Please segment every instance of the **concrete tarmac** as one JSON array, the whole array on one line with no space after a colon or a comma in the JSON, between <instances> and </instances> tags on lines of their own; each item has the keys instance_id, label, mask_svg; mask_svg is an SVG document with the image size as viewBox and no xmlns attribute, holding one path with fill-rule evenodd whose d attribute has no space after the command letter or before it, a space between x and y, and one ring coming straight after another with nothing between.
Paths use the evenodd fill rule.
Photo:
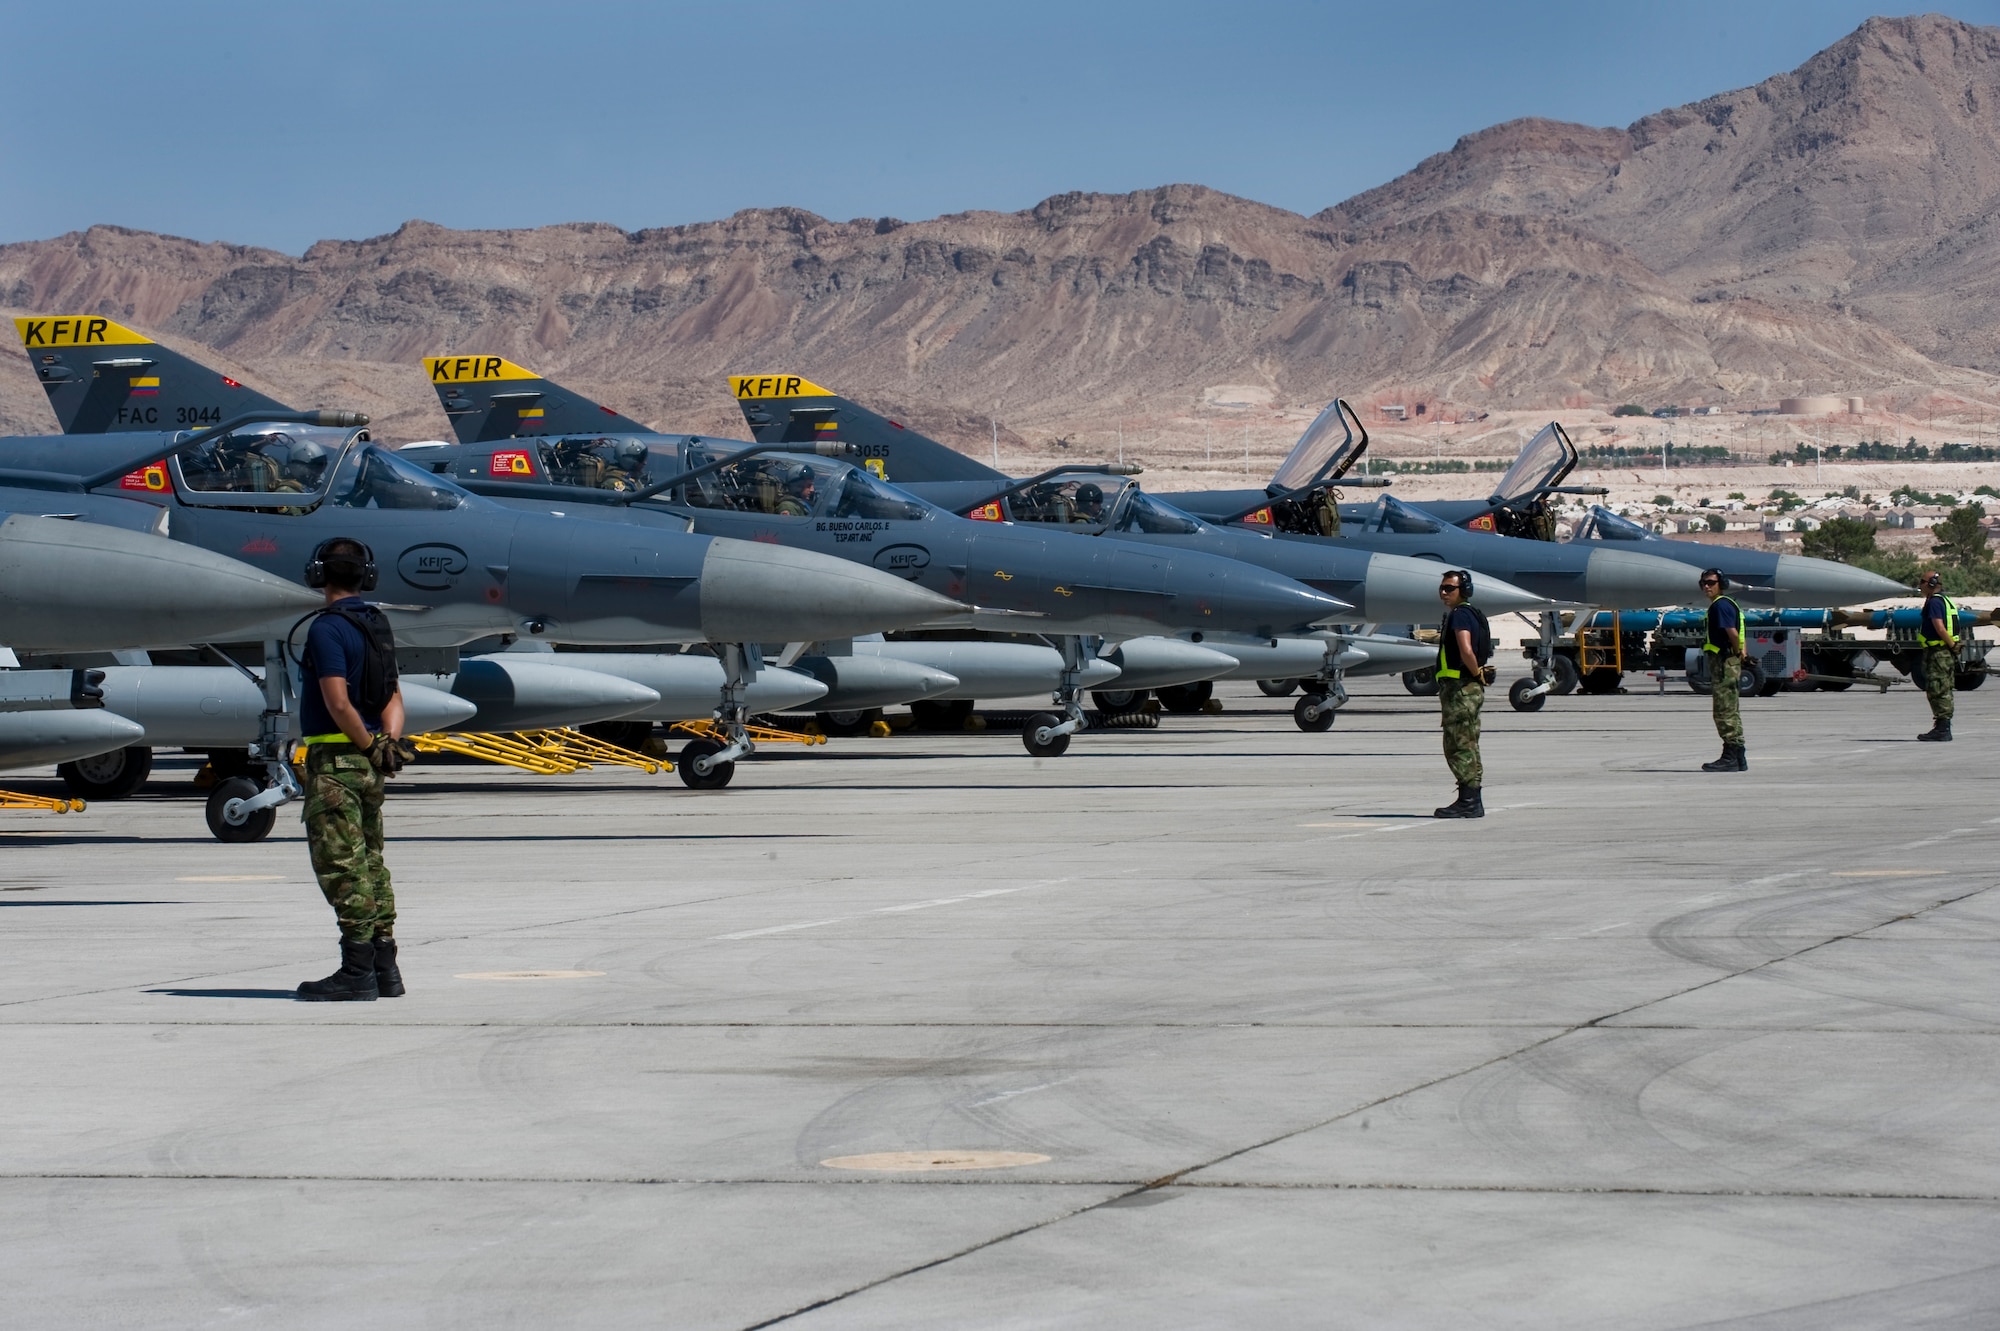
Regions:
<instances>
[{"instance_id":1,"label":"concrete tarmac","mask_svg":"<svg viewBox=\"0 0 2000 1331\"><path fill-rule=\"evenodd\" d=\"M848 740L745 765L721 794L621 771L550 779L461 767L413 769L388 808L409 997L370 1004L296 1004L291 988L332 968L335 938L292 815L261 845L217 845L172 771L137 799L66 817L0 814L0 889L0 1321L13 1326L1174 1327L1249 1326L1989 1327L2000 1320L2000 813L1994 764L2000 689L1962 693L1954 745L1912 743L1929 719L1913 689L1747 700L1750 773L1700 774L1719 748L1700 697L1553 698L1539 715L1488 705L1486 820L1431 821L1449 796L1433 702L1366 680L1329 734L1298 733L1285 700L1226 685L1224 713L1078 737L1068 757L1033 761L1009 732Z\"/></svg>"}]
</instances>

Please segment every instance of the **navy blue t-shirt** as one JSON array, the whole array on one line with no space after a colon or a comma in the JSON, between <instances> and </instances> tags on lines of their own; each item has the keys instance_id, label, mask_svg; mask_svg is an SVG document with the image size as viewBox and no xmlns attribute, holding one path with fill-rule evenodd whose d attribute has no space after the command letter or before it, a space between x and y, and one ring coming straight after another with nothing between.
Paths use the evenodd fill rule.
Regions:
<instances>
[{"instance_id":1,"label":"navy blue t-shirt","mask_svg":"<svg viewBox=\"0 0 2000 1331\"><path fill-rule=\"evenodd\" d=\"M1934 595L1925 599L1921 610L1923 638L1947 640L1955 634L1957 626L1950 623L1943 595ZM1932 627L1933 623L1945 626L1947 632L1942 635L1935 633Z\"/></svg>"},{"instance_id":2,"label":"navy blue t-shirt","mask_svg":"<svg viewBox=\"0 0 2000 1331\"><path fill-rule=\"evenodd\" d=\"M1478 647L1480 635L1479 618L1466 603L1453 606L1445 615L1440 629L1441 649L1445 666L1464 672L1466 668L1458 645L1457 634L1462 629L1470 635L1476 651Z\"/></svg>"},{"instance_id":3,"label":"navy blue t-shirt","mask_svg":"<svg viewBox=\"0 0 2000 1331\"><path fill-rule=\"evenodd\" d=\"M1725 636L1725 630L1735 631L1739 648L1748 646L1743 634L1742 616L1739 608L1731 598L1724 596L1711 601L1707 613L1708 640L1724 650L1728 650L1728 640Z\"/></svg>"},{"instance_id":4,"label":"navy blue t-shirt","mask_svg":"<svg viewBox=\"0 0 2000 1331\"><path fill-rule=\"evenodd\" d=\"M315 619L308 632L302 661L301 714L301 737L340 733L326 705L319 684L321 677L345 676L350 696L371 733L382 730L381 713L362 710L359 705L363 682L363 669L368 651L367 639L360 628L341 616L323 613ZM357 595L333 603L338 606L360 606L366 603Z\"/></svg>"}]
</instances>

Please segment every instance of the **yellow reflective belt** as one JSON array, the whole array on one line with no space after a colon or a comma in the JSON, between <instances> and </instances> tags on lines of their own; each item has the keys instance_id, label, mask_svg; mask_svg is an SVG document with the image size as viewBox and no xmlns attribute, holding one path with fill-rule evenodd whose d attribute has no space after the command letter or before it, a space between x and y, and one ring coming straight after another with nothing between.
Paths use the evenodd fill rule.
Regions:
<instances>
[{"instance_id":1,"label":"yellow reflective belt","mask_svg":"<svg viewBox=\"0 0 2000 1331\"><path fill-rule=\"evenodd\" d=\"M304 745L311 745L333 743L349 743L353 742L343 733L334 733L303 737L299 742Z\"/></svg>"}]
</instances>

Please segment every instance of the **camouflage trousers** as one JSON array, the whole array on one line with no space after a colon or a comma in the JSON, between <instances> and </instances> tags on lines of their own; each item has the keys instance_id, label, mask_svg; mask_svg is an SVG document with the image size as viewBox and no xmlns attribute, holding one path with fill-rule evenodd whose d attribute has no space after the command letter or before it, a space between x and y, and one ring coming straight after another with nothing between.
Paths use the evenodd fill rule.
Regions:
<instances>
[{"instance_id":1,"label":"camouflage trousers","mask_svg":"<svg viewBox=\"0 0 2000 1331\"><path fill-rule=\"evenodd\" d=\"M1740 654L1712 655L1710 659L1711 699L1713 720L1718 734L1724 744L1744 744L1744 733L1740 713L1740 696L1737 685L1741 673L1743 660Z\"/></svg>"},{"instance_id":2,"label":"camouflage trousers","mask_svg":"<svg viewBox=\"0 0 2000 1331\"><path fill-rule=\"evenodd\" d=\"M1479 745L1484 686L1475 680L1443 678L1439 682L1444 756L1455 779L1461 786L1478 787L1483 786L1483 768Z\"/></svg>"},{"instance_id":3,"label":"camouflage trousers","mask_svg":"<svg viewBox=\"0 0 2000 1331\"><path fill-rule=\"evenodd\" d=\"M323 895L336 914L343 941L359 942L393 934L395 907L390 874L383 859L382 810L385 778L364 755L345 747L329 750L316 746L308 751L304 803L302 812L312 863Z\"/></svg>"},{"instance_id":4,"label":"camouflage trousers","mask_svg":"<svg viewBox=\"0 0 2000 1331\"><path fill-rule=\"evenodd\" d=\"M1951 722L1955 709L1955 678L1957 670L1957 655L1949 645L1924 648L1921 665L1921 680L1934 721Z\"/></svg>"}]
</instances>

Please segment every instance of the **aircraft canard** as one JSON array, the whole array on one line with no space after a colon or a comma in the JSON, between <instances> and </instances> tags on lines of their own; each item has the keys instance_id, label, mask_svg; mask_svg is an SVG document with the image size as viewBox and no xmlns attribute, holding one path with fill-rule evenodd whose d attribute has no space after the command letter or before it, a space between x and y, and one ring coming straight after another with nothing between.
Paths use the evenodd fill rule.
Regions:
<instances>
[{"instance_id":1,"label":"aircraft canard","mask_svg":"<svg viewBox=\"0 0 2000 1331\"><path fill-rule=\"evenodd\" d=\"M446 384L539 379L541 375L501 357L489 355L426 357L423 362L432 384Z\"/></svg>"},{"instance_id":2,"label":"aircraft canard","mask_svg":"<svg viewBox=\"0 0 2000 1331\"><path fill-rule=\"evenodd\" d=\"M733 375L728 378L732 394L739 400L836 396L832 392L800 376L792 375Z\"/></svg>"},{"instance_id":3,"label":"aircraft canard","mask_svg":"<svg viewBox=\"0 0 2000 1331\"><path fill-rule=\"evenodd\" d=\"M40 348L133 345L150 345L152 340L107 318L100 316L28 316L13 319L23 348L31 351Z\"/></svg>"}]
</instances>

